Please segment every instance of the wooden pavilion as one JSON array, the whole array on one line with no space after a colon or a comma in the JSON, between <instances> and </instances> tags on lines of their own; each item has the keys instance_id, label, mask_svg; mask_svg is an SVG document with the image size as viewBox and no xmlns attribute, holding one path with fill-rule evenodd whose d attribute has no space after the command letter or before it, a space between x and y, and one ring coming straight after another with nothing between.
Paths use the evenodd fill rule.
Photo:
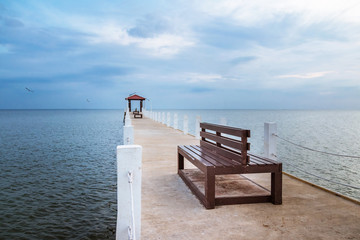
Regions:
<instances>
[{"instance_id":1,"label":"wooden pavilion","mask_svg":"<svg viewBox=\"0 0 360 240\"><path fill-rule=\"evenodd\" d=\"M131 108L131 101L140 101L140 112L142 112L143 102L143 101L147 99L145 98L135 94L134 94L124 99L128 101L128 107L130 112L132 111Z\"/></svg>"}]
</instances>

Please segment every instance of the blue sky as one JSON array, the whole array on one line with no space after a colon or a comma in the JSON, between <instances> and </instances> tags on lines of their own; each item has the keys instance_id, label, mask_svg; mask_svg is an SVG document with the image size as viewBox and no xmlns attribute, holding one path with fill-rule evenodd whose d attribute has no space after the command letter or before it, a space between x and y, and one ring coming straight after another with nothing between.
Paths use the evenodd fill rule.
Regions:
<instances>
[{"instance_id":1,"label":"blue sky","mask_svg":"<svg viewBox=\"0 0 360 240\"><path fill-rule=\"evenodd\" d=\"M125 106L124 98L134 92L150 99L146 104L155 108L258 109L360 109L360 2L356 0L331 0L327 1L311 0L294 1L286 0L223 1L187 0L159 1L135 1L48 0L26 1L0 1L0 109L106 108L119 109Z\"/></svg>"}]
</instances>

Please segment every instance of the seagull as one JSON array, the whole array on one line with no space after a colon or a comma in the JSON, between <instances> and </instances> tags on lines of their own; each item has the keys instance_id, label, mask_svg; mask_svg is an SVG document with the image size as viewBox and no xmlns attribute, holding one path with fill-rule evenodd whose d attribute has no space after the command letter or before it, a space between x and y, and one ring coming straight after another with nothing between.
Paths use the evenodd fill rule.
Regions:
<instances>
[{"instance_id":1,"label":"seagull","mask_svg":"<svg viewBox=\"0 0 360 240\"><path fill-rule=\"evenodd\" d=\"M88 99L85 100L88 102L90 102L90 100Z\"/></svg>"},{"instance_id":2,"label":"seagull","mask_svg":"<svg viewBox=\"0 0 360 240\"><path fill-rule=\"evenodd\" d=\"M26 87L25 88L26 90L33 93L34 91Z\"/></svg>"}]
</instances>

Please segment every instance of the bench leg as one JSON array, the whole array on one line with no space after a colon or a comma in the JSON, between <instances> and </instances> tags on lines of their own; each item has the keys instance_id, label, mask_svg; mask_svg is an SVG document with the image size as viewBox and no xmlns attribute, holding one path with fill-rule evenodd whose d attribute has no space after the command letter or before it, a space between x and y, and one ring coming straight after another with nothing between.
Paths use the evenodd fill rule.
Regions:
<instances>
[{"instance_id":1,"label":"bench leg","mask_svg":"<svg viewBox=\"0 0 360 240\"><path fill-rule=\"evenodd\" d=\"M275 204L282 204L282 171L278 172L272 172L271 175L271 195L272 203Z\"/></svg>"},{"instance_id":2,"label":"bench leg","mask_svg":"<svg viewBox=\"0 0 360 240\"><path fill-rule=\"evenodd\" d=\"M178 170L183 170L184 168L184 158L179 152L178 154Z\"/></svg>"},{"instance_id":3,"label":"bench leg","mask_svg":"<svg viewBox=\"0 0 360 240\"><path fill-rule=\"evenodd\" d=\"M211 209L215 208L215 175L214 168L210 167L209 166L206 170L205 175L205 202L204 204L207 209Z\"/></svg>"}]
</instances>

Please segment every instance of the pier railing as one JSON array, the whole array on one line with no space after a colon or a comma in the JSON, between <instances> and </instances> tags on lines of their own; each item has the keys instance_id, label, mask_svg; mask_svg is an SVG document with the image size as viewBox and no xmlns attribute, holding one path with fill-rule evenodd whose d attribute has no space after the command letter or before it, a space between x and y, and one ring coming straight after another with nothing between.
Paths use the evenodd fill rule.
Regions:
<instances>
[{"instance_id":1,"label":"pier railing","mask_svg":"<svg viewBox=\"0 0 360 240\"><path fill-rule=\"evenodd\" d=\"M126 239L131 240L140 240L141 232L141 181L142 173L141 169L142 155L142 147L138 145L133 145L134 141L134 133L128 109L124 119L123 136L123 145L117 146L117 217L116 236L116 240L122 240Z\"/></svg>"}]
</instances>

